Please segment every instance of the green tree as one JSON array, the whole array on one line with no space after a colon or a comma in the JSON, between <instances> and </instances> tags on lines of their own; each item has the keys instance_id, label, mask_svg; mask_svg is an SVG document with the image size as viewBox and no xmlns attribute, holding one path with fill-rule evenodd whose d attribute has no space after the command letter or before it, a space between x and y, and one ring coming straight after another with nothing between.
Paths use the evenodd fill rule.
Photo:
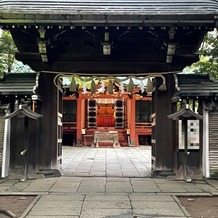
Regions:
<instances>
[{"instance_id":1,"label":"green tree","mask_svg":"<svg viewBox=\"0 0 218 218\"><path fill-rule=\"evenodd\" d=\"M218 79L218 34L217 30L212 31L214 32L207 32L209 33L205 35L202 45L199 50L200 58L200 60L189 67L186 68L186 70L194 72L194 73L209 74L215 78Z\"/></svg>"},{"instance_id":2,"label":"green tree","mask_svg":"<svg viewBox=\"0 0 218 218\"><path fill-rule=\"evenodd\" d=\"M12 66L15 60L15 54L16 50L17 50L12 38L9 32L7 31L3 31L0 40L0 53L1 63L0 61L1 66L1 70L5 71L3 72L8 72L8 73L12 71Z\"/></svg>"},{"instance_id":3,"label":"green tree","mask_svg":"<svg viewBox=\"0 0 218 218\"><path fill-rule=\"evenodd\" d=\"M11 72L16 73L28 72L32 72L32 71L29 66L25 65L21 62L17 61L15 58L15 54L17 51L17 49L15 45L12 37L9 31L3 31L1 32L0 41L0 72L11 73Z\"/></svg>"}]
</instances>

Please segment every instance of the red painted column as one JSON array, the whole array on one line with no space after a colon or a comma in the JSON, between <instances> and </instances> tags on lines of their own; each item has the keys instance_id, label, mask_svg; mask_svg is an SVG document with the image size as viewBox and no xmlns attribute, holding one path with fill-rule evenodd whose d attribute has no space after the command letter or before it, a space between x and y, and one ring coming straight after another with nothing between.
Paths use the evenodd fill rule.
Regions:
<instances>
[{"instance_id":1,"label":"red painted column","mask_svg":"<svg viewBox=\"0 0 218 218\"><path fill-rule=\"evenodd\" d=\"M82 127L82 116L84 116L84 114L81 109L82 109L82 102L81 93L79 93L79 98L77 100L77 117L76 121L77 125L76 130L76 142L77 144L81 144L82 142L82 135L81 131Z\"/></svg>"},{"instance_id":2,"label":"red painted column","mask_svg":"<svg viewBox=\"0 0 218 218\"><path fill-rule=\"evenodd\" d=\"M130 129L130 144L134 146L134 145L137 146L138 146L138 140L136 139L135 128L135 99L133 98L131 99L130 100L130 123L129 121L130 127L129 125Z\"/></svg>"}]
</instances>

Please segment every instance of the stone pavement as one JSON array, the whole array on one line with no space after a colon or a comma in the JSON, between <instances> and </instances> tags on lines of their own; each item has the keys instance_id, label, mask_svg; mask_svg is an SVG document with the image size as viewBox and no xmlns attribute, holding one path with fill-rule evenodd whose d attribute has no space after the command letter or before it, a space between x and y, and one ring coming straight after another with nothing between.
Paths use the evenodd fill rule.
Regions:
<instances>
[{"instance_id":1,"label":"stone pavement","mask_svg":"<svg viewBox=\"0 0 218 218\"><path fill-rule=\"evenodd\" d=\"M64 175L60 177L44 178L33 179L22 182L19 180L18 175L12 175L6 179L0 179L0 195L36 195L35 199L21 217L32 218L68 218L72 217L77 218L132 218L135 216L140 218L167 217L179 218L186 217L190 217L186 210L182 206L177 197L183 195L187 196L218 195L218 181L214 180L186 182L182 181L169 181L165 178L152 178L145 176L149 167L145 164L147 160L147 155L142 151L141 158L139 153L140 149L112 149L108 151L109 148L100 150L98 149L82 148L80 149L75 149L73 153L72 162L69 154L68 157L64 150ZM105 168L105 174L96 176L91 176L98 172L103 172ZM145 171L141 170L142 165L146 165ZM76 168L72 163L77 161ZM133 175L128 174L128 168ZM88 161L86 158L95 158ZM112 166L114 166L115 171L113 173ZM114 160L109 162L109 157ZM140 158L140 162L134 159ZM148 150L143 147L141 150ZM139 173L135 176L136 171ZM116 173L119 169L119 174ZM70 166L72 164L72 171Z\"/></svg>"},{"instance_id":2,"label":"stone pavement","mask_svg":"<svg viewBox=\"0 0 218 218\"><path fill-rule=\"evenodd\" d=\"M63 146L63 165L62 167L64 176L104 176L111 177L109 176L120 177L146 177L150 176L151 168L151 147L149 146L134 147L106 148L76 147Z\"/></svg>"}]
</instances>

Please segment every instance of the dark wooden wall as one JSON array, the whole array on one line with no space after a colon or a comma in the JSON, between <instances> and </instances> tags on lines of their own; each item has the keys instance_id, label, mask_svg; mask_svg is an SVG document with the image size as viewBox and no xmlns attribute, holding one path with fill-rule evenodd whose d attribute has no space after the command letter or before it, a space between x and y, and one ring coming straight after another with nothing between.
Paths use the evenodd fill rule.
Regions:
<instances>
[{"instance_id":1,"label":"dark wooden wall","mask_svg":"<svg viewBox=\"0 0 218 218\"><path fill-rule=\"evenodd\" d=\"M154 155L156 160L155 163L154 171L172 171L174 168L174 154L175 148L174 139L176 136L174 125L172 120L168 119L167 115L171 114L173 111L173 106L171 102L172 95L174 90L174 81L173 76L169 75L168 77L167 75L167 91L159 91L158 88L162 83L162 79L157 77L156 82L156 89L153 95L154 95L153 101L153 112L156 113L156 125L154 129L155 133L152 134L155 135L155 143L153 144L154 148L151 148L155 151L153 155Z\"/></svg>"},{"instance_id":2,"label":"dark wooden wall","mask_svg":"<svg viewBox=\"0 0 218 218\"><path fill-rule=\"evenodd\" d=\"M40 126L40 135L39 156L39 161L40 169L49 169L56 168L57 156L57 101L57 89L53 82L54 76L56 75L50 74L45 74L41 73L40 75L40 79L39 84L40 84L39 91L39 96L40 94L42 100L40 109L39 113L44 117L40 118L41 119Z\"/></svg>"},{"instance_id":3,"label":"dark wooden wall","mask_svg":"<svg viewBox=\"0 0 218 218\"><path fill-rule=\"evenodd\" d=\"M38 168L39 156L39 120L34 120L28 119L28 130L26 131L25 128L25 122L24 118L19 118L15 117L11 119L11 135L10 162L10 169L22 169L26 161L27 155L23 156L20 154L28 145L28 163L30 168ZM25 131L28 136L26 142L25 139Z\"/></svg>"}]
</instances>

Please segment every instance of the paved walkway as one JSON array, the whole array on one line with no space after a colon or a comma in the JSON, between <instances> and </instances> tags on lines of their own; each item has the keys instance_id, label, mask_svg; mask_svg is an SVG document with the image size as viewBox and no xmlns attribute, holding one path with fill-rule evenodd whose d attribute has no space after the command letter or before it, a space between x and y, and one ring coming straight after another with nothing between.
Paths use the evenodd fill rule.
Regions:
<instances>
[{"instance_id":1,"label":"paved walkway","mask_svg":"<svg viewBox=\"0 0 218 218\"><path fill-rule=\"evenodd\" d=\"M110 148L102 148L80 147L71 147L63 146L63 176L91 176L124 177L149 177L151 170L151 146L132 147Z\"/></svg>"},{"instance_id":2,"label":"paved walkway","mask_svg":"<svg viewBox=\"0 0 218 218\"><path fill-rule=\"evenodd\" d=\"M12 176L7 179L0 179L0 195L18 194L27 195L36 195L35 199L22 216L28 218L67 218L71 217L78 218L132 218L135 216L140 218L167 217L179 218L186 217L190 217L186 210L182 207L177 197L179 195L193 196L194 195L218 195L218 180L198 181L187 183L183 181L169 181L166 179L159 179L140 177L133 177L107 176L91 177L92 170L87 172L89 176L66 176L50 178L44 178L22 182ZM89 152L96 154L97 150L81 149L74 149L75 158L81 159L79 153L86 157ZM73 173L69 172L71 161L65 156L68 160L65 163L64 173ZM138 149L135 152L128 149L124 149L126 153L137 153ZM120 150L113 149L110 151L115 153ZM88 169L94 169L89 165ZM80 161L82 167L85 165ZM75 170L72 172L81 173ZM93 161L92 167L96 161Z\"/></svg>"}]
</instances>

